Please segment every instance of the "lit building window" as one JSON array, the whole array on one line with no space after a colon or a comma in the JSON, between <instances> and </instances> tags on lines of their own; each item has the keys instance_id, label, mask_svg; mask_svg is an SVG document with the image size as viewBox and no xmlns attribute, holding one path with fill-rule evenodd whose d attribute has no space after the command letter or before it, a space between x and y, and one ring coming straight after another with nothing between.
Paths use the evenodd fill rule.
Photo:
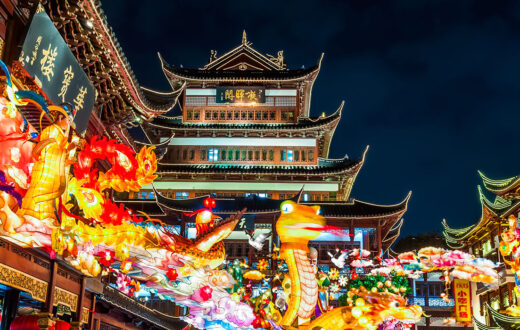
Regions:
<instances>
[{"instance_id":1,"label":"lit building window","mask_svg":"<svg viewBox=\"0 0 520 330\"><path fill-rule=\"evenodd\" d=\"M491 242L489 239L483 244L482 248L484 256L485 255L486 255L491 252L492 249Z\"/></svg>"},{"instance_id":2,"label":"lit building window","mask_svg":"<svg viewBox=\"0 0 520 330\"><path fill-rule=\"evenodd\" d=\"M176 192L175 195L175 199L187 199L189 197L189 193L187 192Z\"/></svg>"},{"instance_id":3,"label":"lit building window","mask_svg":"<svg viewBox=\"0 0 520 330\"><path fill-rule=\"evenodd\" d=\"M219 159L219 149L214 148L210 148L208 152L208 160L211 161L218 161Z\"/></svg>"},{"instance_id":4,"label":"lit building window","mask_svg":"<svg viewBox=\"0 0 520 330\"><path fill-rule=\"evenodd\" d=\"M304 193L303 196L303 201L309 201L309 194L308 193Z\"/></svg>"},{"instance_id":5,"label":"lit building window","mask_svg":"<svg viewBox=\"0 0 520 330\"><path fill-rule=\"evenodd\" d=\"M245 193L244 196L247 197L253 196L257 195L256 196L261 198L265 198L269 197L268 193Z\"/></svg>"},{"instance_id":6,"label":"lit building window","mask_svg":"<svg viewBox=\"0 0 520 330\"><path fill-rule=\"evenodd\" d=\"M287 160L288 162L292 162L293 160L293 150L287 150Z\"/></svg>"}]
</instances>

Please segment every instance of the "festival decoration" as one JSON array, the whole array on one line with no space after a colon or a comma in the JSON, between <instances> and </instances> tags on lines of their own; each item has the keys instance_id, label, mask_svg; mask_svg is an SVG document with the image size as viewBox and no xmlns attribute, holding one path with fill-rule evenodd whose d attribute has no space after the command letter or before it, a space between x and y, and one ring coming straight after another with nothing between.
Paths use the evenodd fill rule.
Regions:
<instances>
[{"instance_id":1,"label":"festival decoration","mask_svg":"<svg viewBox=\"0 0 520 330\"><path fill-rule=\"evenodd\" d=\"M286 261L289 271L289 276L292 282L289 303L289 305L281 321L281 325L290 326L298 316L304 319L309 319L314 311L317 300L318 290L317 280L307 257L308 249L308 241L319 236L321 230L325 229L325 221L323 217L319 215L319 206L306 206L297 204L291 201L286 201L281 204L281 214L276 224L276 229L281 241L281 257Z\"/></svg>"},{"instance_id":2,"label":"festival decoration","mask_svg":"<svg viewBox=\"0 0 520 330\"><path fill-rule=\"evenodd\" d=\"M271 233L262 233L254 237L254 230L250 231L246 229L245 231L248 237L248 241L249 245L250 245L258 251L260 251L263 249L265 242L271 235Z\"/></svg>"},{"instance_id":3,"label":"festival decoration","mask_svg":"<svg viewBox=\"0 0 520 330\"><path fill-rule=\"evenodd\" d=\"M338 269L334 268L331 268L328 273L330 279L335 280L337 280L339 276L339 272Z\"/></svg>"},{"instance_id":4,"label":"festival decoration","mask_svg":"<svg viewBox=\"0 0 520 330\"><path fill-rule=\"evenodd\" d=\"M259 271L263 271L267 269L268 267L268 261L265 259L261 259L258 261L257 268Z\"/></svg>"},{"instance_id":5,"label":"festival decoration","mask_svg":"<svg viewBox=\"0 0 520 330\"><path fill-rule=\"evenodd\" d=\"M266 276L260 272L256 270L250 270L252 271L248 271L242 276L246 279L254 280L259 281L261 280Z\"/></svg>"},{"instance_id":6,"label":"festival decoration","mask_svg":"<svg viewBox=\"0 0 520 330\"><path fill-rule=\"evenodd\" d=\"M406 306L406 300L399 295L392 294L387 292L372 292L360 287L356 292L357 298L354 305L332 309L332 310L325 313L310 323L309 328L318 328L326 330L339 329L357 329L355 330L368 329L375 330L386 320L397 320L406 325L410 326L419 321L422 316L422 311L421 307L416 305Z\"/></svg>"},{"instance_id":7,"label":"festival decoration","mask_svg":"<svg viewBox=\"0 0 520 330\"><path fill-rule=\"evenodd\" d=\"M231 234L245 210L223 219L213 213L217 201L209 197L204 200L203 208L186 216L195 216L196 238L190 239L172 233L166 224L143 213L137 213L110 199L109 190L120 192L136 192L156 179L157 161L153 147L144 147L137 152L114 140L96 136L87 141L75 135L69 124L73 109L46 104L44 98L33 92L16 90L4 65L0 63L7 76L5 97L0 98L0 235L21 246L42 248L53 256L60 255L73 267L87 275L116 274L116 288L132 297L151 292L190 309L183 319L196 328L279 328L301 324L328 329L345 327L355 329L375 329L380 324L390 325L395 319L408 326L420 317L421 311L418 306L407 306L402 296L409 292L407 277L431 271L444 271L448 288L450 276L485 283L496 283L495 264L486 259L476 258L462 252L432 248L401 254L395 259L383 260L381 254L375 258L377 266L371 275L360 275L353 269L375 267L369 251L358 249L337 251L329 254L334 265L327 273L312 266L307 256L309 242L325 231L338 235L345 235L344 231L326 225L318 206L301 205L291 201L283 202L276 228L281 244L272 251L274 275L266 271L269 267L268 259L260 259L253 270L247 270L250 261L235 259L224 271L225 250L223 240ZM38 134L18 110L18 106L32 102L50 123ZM501 252L514 257L512 264L518 272L518 234L513 225L505 235ZM261 251L270 234L255 235L248 231L250 245ZM348 287L347 296L338 300L346 306L328 311L328 301L339 295L340 287ZM347 262L351 268L350 276L342 272ZM99 161L109 165L105 172L99 169ZM318 317L310 323L313 314Z\"/></svg>"},{"instance_id":8,"label":"festival decoration","mask_svg":"<svg viewBox=\"0 0 520 330\"><path fill-rule=\"evenodd\" d=\"M339 269L343 269L345 266L345 261L348 256L348 254L347 250L340 251L339 249L336 249L335 254L330 253L332 252L327 251L327 253L331 259L331 262Z\"/></svg>"}]
</instances>

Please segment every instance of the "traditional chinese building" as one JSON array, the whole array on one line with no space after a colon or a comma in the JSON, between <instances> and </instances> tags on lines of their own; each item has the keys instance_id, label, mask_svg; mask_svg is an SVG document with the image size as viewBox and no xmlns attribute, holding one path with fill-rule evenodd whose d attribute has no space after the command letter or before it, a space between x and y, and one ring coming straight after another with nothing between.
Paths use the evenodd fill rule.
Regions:
<instances>
[{"instance_id":1,"label":"traditional chinese building","mask_svg":"<svg viewBox=\"0 0 520 330\"><path fill-rule=\"evenodd\" d=\"M82 112L88 98L93 100L92 112L82 119L86 130L76 133L88 139L95 135L108 136L137 149L139 145L130 137L128 129L139 122L169 111L176 103L183 86L172 86L172 91L158 92L140 87L109 25L108 25L98 0L58 1L35 1L0 0L0 59L6 63L12 75L13 83L20 89L34 91L45 97L48 104L60 104L52 101L57 97L64 97L68 87L71 94L74 86L78 87L71 104ZM0 287L1 329L8 329L13 318L32 313L39 313L41 329L50 326L49 319L58 317L71 323L74 330L84 326L93 329L163 329L178 328L183 324L173 317L181 312L170 302L136 300L114 289L104 280L88 278L72 268L59 258L51 259L46 251L22 249L16 244L0 239ZM50 30L40 30L41 34L37 35L31 52L26 54L23 50L31 36L28 32L34 16L43 12L50 20L59 34L59 38L54 40L62 39L64 48L46 41ZM40 110L30 103L21 108L26 120L39 131ZM74 79L83 74L93 89L90 94L83 85L77 85ZM27 59L41 65L41 75L30 74ZM76 64L77 68L57 64L64 62L63 56L68 52L73 56L65 59L67 64ZM49 84L57 88L57 93L53 93L47 88ZM50 123L44 118L42 129Z\"/></svg>"},{"instance_id":2,"label":"traditional chinese building","mask_svg":"<svg viewBox=\"0 0 520 330\"><path fill-rule=\"evenodd\" d=\"M343 103L329 115L311 116L310 106L313 86L320 70L323 56L312 67L297 69L288 69L282 50L275 56L265 55L253 48L244 31L241 43L235 48L219 56L216 51L211 51L209 63L199 69L174 67L161 58L163 71L172 85L186 85L179 99L180 107L165 115L161 115L140 124L151 142L166 150L159 164L158 178L153 185L132 196L124 203L133 209L144 211L173 225L185 236L192 237L196 234L193 219L185 215L203 207L203 200L211 193L216 201L215 213L224 217L246 208L246 216L226 242L226 252L231 258L247 256L254 261L257 254L249 244L244 229L273 233L277 242L274 225L279 215L281 201L291 199L310 204L319 204L328 224L339 227L352 235L340 238L326 233L311 243L319 252L319 263L330 264L327 251L337 248L365 248L377 254L388 249L397 237L409 196L396 205L377 205L352 199L350 195L355 179L364 162L366 150L359 159L329 159L329 149L334 132L341 118ZM271 250L267 243L264 249Z\"/></svg>"},{"instance_id":3,"label":"traditional chinese building","mask_svg":"<svg viewBox=\"0 0 520 330\"><path fill-rule=\"evenodd\" d=\"M501 239L500 235L508 225L507 218L511 215L518 216L520 209L520 196L519 192L520 182L520 176L513 177L501 180L490 179L481 172L479 172L484 188L478 185L478 194L482 209L481 217L476 224L460 229L450 228L447 223L443 221L444 229L443 233L447 243L451 248L463 249L476 256L490 259L496 262L501 262L503 258L500 254L499 249ZM513 291L515 285L513 275L510 270L505 268L502 263L501 277L498 290L479 284L472 287L473 301L473 309L475 317L481 322L489 325L494 318L488 312L487 304L495 310L502 310L513 304L517 304L516 297ZM485 193L490 193L494 195L494 199L488 199Z\"/></svg>"}]
</instances>

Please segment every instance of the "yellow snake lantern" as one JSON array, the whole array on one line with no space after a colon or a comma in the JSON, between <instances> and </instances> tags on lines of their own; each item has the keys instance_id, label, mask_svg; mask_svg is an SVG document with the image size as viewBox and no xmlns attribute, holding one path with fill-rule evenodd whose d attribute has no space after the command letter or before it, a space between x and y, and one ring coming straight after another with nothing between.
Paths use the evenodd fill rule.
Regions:
<instances>
[{"instance_id":1,"label":"yellow snake lantern","mask_svg":"<svg viewBox=\"0 0 520 330\"><path fill-rule=\"evenodd\" d=\"M406 306L406 300L398 295L387 293L377 293L369 292L362 288L357 294L361 297L357 302L356 306L337 308L323 314L309 324L308 320L314 313L318 297L318 282L308 257L308 241L317 238L321 232L333 228L326 225L325 219L320 214L320 206L311 206L301 205L291 201L286 201L281 204L281 214L276 224L276 230L280 238L280 257L286 261L288 268L288 278L284 279L283 287L290 287L290 292L286 292L288 299L288 307L279 324L286 329L295 325L295 320L299 318L299 327L303 329L376 329L379 324L388 319L396 319L409 324L415 323L421 318L422 310L420 306Z\"/></svg>"},{"instance_id":2,"label":"yellow snake lantern","mask_svg":"<svg viewBox=\"0 0 520 330\"><path fill-rule=\"evenodd\" d=\"M319 206L308 206L297 204L291 201L286 201L281 204L281 214L276 224L276 230L280 238L281 245L280 250L280 257L286 261L288 268L291 281L291 288L287 311L285 313L280 323L282 326L291 326L298 316L305 321L310 318L314 312L318 296L318 284L312 267L307 256L308 251L308 241L317 238L325 227L325 219L319 215Z\"/></svg>"}]
</instances>

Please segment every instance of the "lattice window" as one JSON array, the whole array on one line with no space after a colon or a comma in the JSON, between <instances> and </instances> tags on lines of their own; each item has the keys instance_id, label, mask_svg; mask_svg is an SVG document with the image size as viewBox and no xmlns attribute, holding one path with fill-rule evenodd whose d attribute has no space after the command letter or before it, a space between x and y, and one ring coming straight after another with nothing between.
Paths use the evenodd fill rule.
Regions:
<instances>
[{"instance_id":1,"label":"lattice window","mask_svg":"<svg viewBox=\"0 0 520 330\"><path fill-rule=\"evenodd\" d=\"M296 97L277 97L276 100L276 106L296 106Z\"/></svg>"},{"instance_id":2,"label":"lattice window","mask_svg":"<svg viewBox=\"0 0 520 330\"><path fill-rule=\"evenodd\" d=\"M209 97L208 98L208 105L211 106L218 106L222 104L217 104L216 101L216 97L212 96L211 96Z\"/></svg>"},{"instance_id":3,"label":"lattice window","mask_svg":"<svg viewBox=\"0 0 520 330\"><path fill-rule=\"evenodd\" d=\"M188 96L187 98L186 96L186 101L185 105L188 106L205 106L206 104L206 97L204 96ZM214 100L215 100L214 96L213 99Z\"/></svg>"}]
</instances>

